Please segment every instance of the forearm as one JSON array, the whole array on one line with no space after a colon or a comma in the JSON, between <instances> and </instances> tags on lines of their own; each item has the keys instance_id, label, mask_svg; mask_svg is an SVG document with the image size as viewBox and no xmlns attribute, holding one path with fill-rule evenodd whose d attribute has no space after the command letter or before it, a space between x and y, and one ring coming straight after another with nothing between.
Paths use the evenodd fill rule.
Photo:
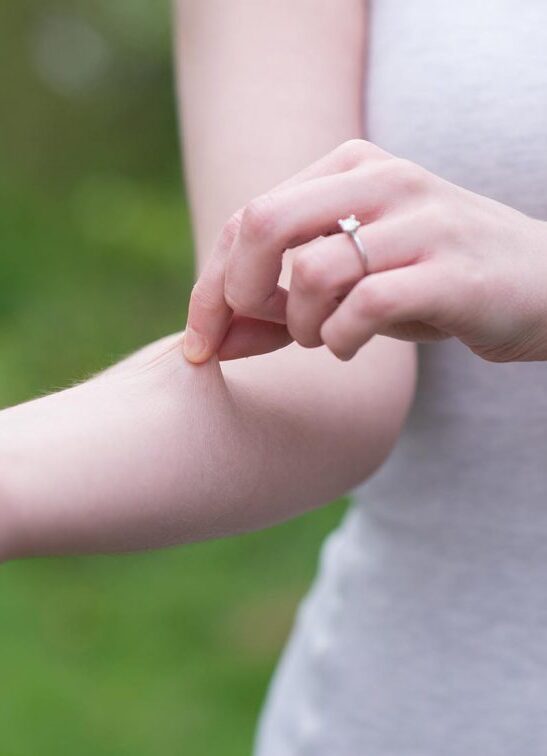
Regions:
<instances>
[{"instance_id":1,"label":"forearm","mask_svg":"<svg viewBox=\"0 0 547 756\"><path fill-rule=\"evenodd\" d=\"M179 0L178 36L179 44L179 73L187 182L191 196L199 262L204 263L220 228L234 210L347 139L362 135L363 73L366 54L366 3L362 0L349 0L342 15L337 0L286 0L264 3L236 0L232 3L209 0L202 3ZM381 426L394 444L414 387L414 353L412 345L379 339L346 366L332 359L324 349L309 351L296 346L236 365L223 364L227 376L233 369L253 391L276 396L280 386L286 386L290 397L298 395L314 419L318 434L322 422L328 423L328 453L334 467L344 468L348 450L338 443L340 435L356 434L363 454L371 452L371 446L363 443L369 433L373 439ZM391 402L383 417L382 382L390 386ZM279 406L298 415L298 403L287 406L279 395ZM336 411L343 392L347 412ZM377 407L373 425L368 402ZM290 265L285 265L283 284L287 281ZM326 476L317 478L324 491ZM366 476L366 461L359 473Z\"/></svg>"},{"instance_id":2,"label":"forearm","mask_svg":"<svg viewBox=\"0 0 547 756\"><path fill-rule=\"evenodd\" d=\"M251 0L204 0L198 3L191 0L178 0L177 31L179 86L186 177L192 206L197 248L201 263L206 258L221 227L232 213L259 193L264 192L344 141L362 134L362 87L366 26L363 0L346 0L342 14L338 0L280 0L258 3Z\"/></svg>"},{"instance_id":3,"label":"forearm","mask_svg":"<svg viewBox=\"0 0 547 756\"><path fill-rule=\"evenodd\" d=\"M150 346L106 372L79 386L0 412L0 475L7 509L10 556L117 551L157 547L216 535L217 506L233 508L240 492L245 496L246 466L255 464L245 418L232 398L217 363L212 362L201 369L190 367L181 356L180 337L173 337ZM239 464L239 478L227 473Z\"/></svg>"},{"instance_id":4,"label":"forearm","mask_svg":"<svg viewBox=\"0 0 547 756\"><path fill-rule=\"evenodd\" d=\"M362 351L358 387L354 365L341 363L324 349L304 350L294 344L282 351L243 361L226 362L221 366L227 383L250 415L252 424L259 429L261 440L257 483L259 492L254 503L255 511L259 518L254 527L297 515L310 508L322 505L343 494L372 474L386 458L399 434L412 399L414 386L415 354L410 344L401 350L396 342L377 338Z\"/></svg>"},{"instance_id":5,"label":"forearm","mask_svg":"<svg viewBox=\"0 0 547 756\"><path fill-rule=\"evenodd\" d=\"M396 439L412 397L415 357L411 346L377 338L350 363L340 363L323 349L310 351L294 346L271 355L219 365L214 361L196 368L184 362L178 340L168 339L79 387L0 413L0 532L3 517L9 537L4 556L147 548L205 538L266 525L332 499L368 475L382 461ZM233 209L360 130L360 51L363 37L350 13L341 17L336 2L215 3L184 3L191 22L205 24L205 30L186 44L183 81L187 164L199 247L205 256L220 226ZM252 15L259 6L274 14L284 9L290 17L265 19L262 29L237 31L240 4ZM250 64L248 42L272 51L268 65L243 76ZM311 74L298 62L303 40L315 56ZM208 34L222 54L217 60L204 44ZM228 46L218 31L231 26L233 36ZM295 36L279 36L281 29L294 29ZM260 82L260 99L251 82ZM332 28L342 29L342 38L332 34ZM351 7L358 12L362 4L354 0ZM200 57L210 58L212 69Z\"/></svg>"},{"instance_id":6,"label":"forearm","mask_svg":"<svg viewBox=\"0 0 547 756\"><path fill-rule=\"evenodd\" d=\"M244 361L231 363L223 375L216 361L195 368L182 359L178 337L154 345L122 366L79 386L0 413L0 558L54 554L119 551L159 547L259 528L330 500L372 471L386 456L405 411L396 375L407 367L398 350L381 357L391 362L392 371L383 379L372 371L363 373L364 391L356 405L341 371L336 392L330 392L325 384L310 387L293 383L285 372L273 380L267 356L253 359L252 382ZM378 341L370 346L372 363L390 343ZM319 399L325 402L325 412L315 412ZM365 415L367 423L354 423L355 415ZM288 348L286 356L294 367L294 358ZM392 416L391 427L384 419Z\"/></svg>"}]
</instances>

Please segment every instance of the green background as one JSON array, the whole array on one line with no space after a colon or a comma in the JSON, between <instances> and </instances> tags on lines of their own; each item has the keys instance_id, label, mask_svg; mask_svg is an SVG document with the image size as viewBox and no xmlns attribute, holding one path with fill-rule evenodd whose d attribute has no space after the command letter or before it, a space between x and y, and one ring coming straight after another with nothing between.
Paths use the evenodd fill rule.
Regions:
<instances>
[{"instance_id":1,"label":"green background","mask_svg":"<svg viewBox=\"0 0 547 756\"><path fill-rule=\"evenodd\" d=\"M0 360L0 404L4 406L68 385L138 347L182 326L192 277L192 248L189 219L180 174L171 55L171 28L168 2L144 0L46 1L0 0ZM31 561L0 567L0 753L4 756L77 754L81 756L134 756L174 754L249 754L254 726L274 663L287 636L296 605L312 578L320 542L339 519L343 503L338 504L264 533L157 553L115 557Z\"/></svg>"}]
</instances>

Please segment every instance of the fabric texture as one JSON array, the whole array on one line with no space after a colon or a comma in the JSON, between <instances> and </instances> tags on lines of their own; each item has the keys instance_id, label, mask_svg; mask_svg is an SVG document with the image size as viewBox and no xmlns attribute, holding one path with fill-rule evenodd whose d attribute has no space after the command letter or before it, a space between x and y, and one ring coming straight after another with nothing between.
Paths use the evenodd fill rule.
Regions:
<instances>
[{"instance_id":1,"label":"fabric texture","mask_svg":"<svg viewBox=\"0 0 547 756\"><path fill-rule=\"evenodd\" d=\"M383 468L355 494L355 505L324 546L315 584L298 612L295 627L270 690L257 737L257 756L516 756L544 756L547 752L547 365L540 363L494 365L481 360L454 340L421 347L418 395L401 440ZM449 180L499 200L536 217L547 219L547 3L542 0L461 0L449 3L430 0L377 0L371 4L365 123L366 138L394 153L417 162Z\"/></svg>"}]
</instances>

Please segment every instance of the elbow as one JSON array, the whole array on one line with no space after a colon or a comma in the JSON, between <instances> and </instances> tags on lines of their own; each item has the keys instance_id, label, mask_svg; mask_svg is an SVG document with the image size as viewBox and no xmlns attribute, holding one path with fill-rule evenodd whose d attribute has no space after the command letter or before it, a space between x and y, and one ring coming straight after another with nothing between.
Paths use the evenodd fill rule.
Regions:
<instances>
[{"instance_id":1,"label":"elbow","mask_svg":"<svg viewBox=\"0 0 547 756\"><path fill-rule=\"evenodd\" d=\"M378 471L390 457L402 433L414 401L417 381L417 355L415 345L384 339L377 345L383 349L385 362L383 370L375 387L364 399L365 405L361 414L361 422L356 426L357 438L354 443L360 448L368 450L366 454L362 454L358 462L358 483L362 483Z\"/></svg>"}]
</instances>

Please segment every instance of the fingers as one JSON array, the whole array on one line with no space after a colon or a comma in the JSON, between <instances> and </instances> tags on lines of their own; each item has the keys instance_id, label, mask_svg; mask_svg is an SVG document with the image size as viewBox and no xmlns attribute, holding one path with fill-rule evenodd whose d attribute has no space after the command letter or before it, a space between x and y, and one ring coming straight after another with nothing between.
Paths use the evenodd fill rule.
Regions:
<instances>
[{"instance_id":1,"label":"fingers","mask_svg":"<svg viewBox=\"0 0 547 756\"><path fill-rule=\"evenodd\" d=\"M225 302L224 293L224 271L219 265L208 265L193 288L190 300L187 325L184 333L183 348L185 357L191 362L198 364L206 361L215 353L222 342L229 327L232 317L232 311Z\"/></svg>"},{"instance_id":2,"label":"fingers","mask_svg":"<svg viewBox=\"0 0 547 756\"><path fill-rule=\"evenodd\" d=\"M322 344L321 326L339 305L341 301L363 276L363 263L351 239L345 234L340 233L329 237L316 240L306 245L295 254L287 307L287 325L290 333L297 342L306 347L315 347ZM404 216L382 219L360 228L357 232L367 255L367 274L396 267L408 265L416 260L419 253L420 245L411 216Z\"/></svg>"},{"instance_id":3,"label":"fingers","mask_svg":"<svg viewBox=\"0 0 547 756\"><path fill-rule=\"evenodd\" d=\"M339 145L330 152L318 159L275 187L274 191L290 187L312 179L343 172L350 170L367 161L385 159L392 157L392 155L371 142L361 139L350 139Z\"/></svg>"},{"instance_id":4,"label":"fingers","mask_svg":"<svg viewBox=\"0 0 547 756\"><path fill-rule=\"evenodd\" d=\"M323 321L333 313L340 301L363 275L362 263L355 251L351 249L351 241L343 236L338 235L327 238L323 238L306 245L295 257L292 269L291 282L287 306L287 327L292 337L303 346L312 348L322 345L320 330Z\"/></svg>"},{"instance_id":5,"label":"fingers","mask_svg":"<svg viewBox=\"0 0 547 756\"><path fill-rule=\"evenodd\" d=\"M235 214L223 228L216 243L214 252L193 288L190 300L186 329L184 334L183 351L187 360L194 363L205 362L216 353L226 334L233 314L226 302L224 294L225 282L225 261L239 229L241 215Z\"/></svg>"},{"instance_id":6,"label":"fingers","mask_svg":"<svg viewBox=\"0 0 547 756\"><path fill-rule=\"evenodd\" d=\"M227 301L234 311L249 317L281 321L284 315L285 293L277 287L285 250L338 230L337 220L354 212L362 221L369 221L381 215L391 200L392 188L390 182L383 180L385 173L384 164L391 161L371 161L366 167L311 180L257 198L245 208L238 233L231 250L226 270L225 293Z\"/></svg>"},{"instance_id":7,"label":"fingers","mask_svg":"<svg viewBox=\"0 0 547 756\"><path fill-rule=\"evenodd\" d=\"M184 354L191 362L204 362L216 352L226 335L231 321L233 310L230 306L230 293L226 291L226 265L245 214L243 209L234 214L223 229L213 251L210 262L194 288L189 307L189 314L184 343ZM348 172L364 161L387 159L390 155L369 142L356 139L344 143L331 152L281 184L272 192L272 196L308 181L338 173ZM287 296L286 291L277 285L281 264L282 247L278 252L278 259L270 264L268 271L268 290L264 294L264 285L260 296L260 316L281 324L285 322L285 315ZM262 222L260 214L253 216L253 210L257 207L251 203L251 212L246 214L247 221L251 218L251 232L246 240L245 254L251 256L255 253L256 236L262 237ZM242 307L240 314L253 315ZM252 299L252 288L256 285L252 281L250 285ZM299 242L294 238L293 245ZM252 232L253 227L257 233Z\"/></svg>"},{"instance_id":8,"label":"fingers","mask_svg":"<svg viewBox=\"0 0 547 756\"><path fill-rule=\"evenodd\" d=\"M339 359L348 360L375 334L387 331L390 326L410 321L422 321L445 329L450 320L454 302L454 293L446 284L446 280L437 267L426 262L371 275L363 279L355 286L332 316L326 320L321 329L321 339Z\"/></svg>"}]
</instances>

